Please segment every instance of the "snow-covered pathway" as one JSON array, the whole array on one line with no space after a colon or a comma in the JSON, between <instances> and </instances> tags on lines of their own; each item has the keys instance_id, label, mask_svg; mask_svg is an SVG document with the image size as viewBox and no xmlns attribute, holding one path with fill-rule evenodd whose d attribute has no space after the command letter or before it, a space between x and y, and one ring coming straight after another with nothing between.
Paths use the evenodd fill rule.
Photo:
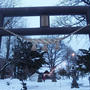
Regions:
<instances>
[{"instance_id":1,"label":"snow-covered pathway","mask_svg":"<svg viewBox=\"0 0 90 90\"><path fill-rule=\"evenodd\" d=\"M28 83L27 84L27 90L90 90L89 82L88 81L87 76L86 78L82 78L78 81L79 85L79 88L71 88L71 81L73 80L69 79L61 79L56 82L52 82L51 80L47 80L44 82L40 82L28 80L24 82ZM0 90L21 90L22 86L21 81L20 81L17 79L3 79L5 80L0 80Z\"/></svg>"}]
</instances>

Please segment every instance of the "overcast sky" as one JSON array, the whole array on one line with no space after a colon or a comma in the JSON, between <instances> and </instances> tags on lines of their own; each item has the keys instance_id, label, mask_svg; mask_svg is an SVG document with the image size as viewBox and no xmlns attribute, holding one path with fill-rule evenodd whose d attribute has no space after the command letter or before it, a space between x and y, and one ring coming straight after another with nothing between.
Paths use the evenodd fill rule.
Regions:
<instances>
[{"instance_id":1,"label":"overcast sky","mask_svg":"<svg viewBox=\"0 0 90 90\"><path fill-rule=\"evenodd\" d=\"M59 1L63 1L61 0L23 0L19 1L20 3L18 5L18 7L29 7L42 6L56 6L57 5ZM72 39L68 45L69 45L76 51L79 49L83 48L84 49L88 49L90 45L90 41L88 37L88 34L87 36L83 35L82 35L78 37L73 37ZM27 26L30 27L39 27L40 23L38 22L40 21L39 17L28 17L27 23ZM68 41L66 38L65 42L68 43L67 41ZM27 18L27 17L23 17L26 18Z\"/></svg>"},{"instance_id":2,"label":"overcast sky","mask_svg":"<svg viewBox=\"0 0 90 90\"><path fill-rule=\"evenodd\" d=\"M21 0L20 3L21 8L22 7L26 7L37 6L55 6L58 2L59 1L61 0Z\"/></svg>"}]
</instances>

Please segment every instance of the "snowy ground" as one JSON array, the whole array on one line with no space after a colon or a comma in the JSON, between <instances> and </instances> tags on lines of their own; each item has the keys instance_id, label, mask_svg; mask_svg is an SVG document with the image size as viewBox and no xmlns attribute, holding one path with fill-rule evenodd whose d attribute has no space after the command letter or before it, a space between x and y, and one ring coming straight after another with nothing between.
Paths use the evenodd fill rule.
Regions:
<instances>
[{"instance_id":1,"label":"snowy ground","mask_svg":"<svg viewBox=\"0 0 90 90\"><path fill-rule=\"evenodd\" d=\"M89 83L87 78L81 78L78 82L79 84L79 88L74 88L72 89L71 86L71 79L61 79L56 82L52 82L51 80L47 80L44 82L40 82L38 83L37 81L33 81L29 80L25 81L27 84L27 90L85 90L90 90L90 88ZM0 90L21 90L22 86L21 81L20 81L17 79L3 79L5 80L0 80Z\"/></svg>"}]
</instances>

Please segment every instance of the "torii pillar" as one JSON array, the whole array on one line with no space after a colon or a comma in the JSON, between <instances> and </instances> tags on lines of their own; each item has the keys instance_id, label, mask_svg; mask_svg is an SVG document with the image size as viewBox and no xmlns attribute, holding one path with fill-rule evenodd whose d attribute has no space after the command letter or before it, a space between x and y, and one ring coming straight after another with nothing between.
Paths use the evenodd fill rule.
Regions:
<instances>
[{"instance_id":1,"label":"torii pillar","mask_svg":"<svg viewBox=\"0 0 90 90\"><path fill-rule=\"evenodd\" d=\"M87 25L90 25L90 6L87 11L86 19L87 21ZM90 38L90 32L89 34L89 40Z\"/></svg>"},{"instance_id":2,"label":"torii pillar","mask_svg":"<svg viewBox=\"0 0 90 90\"><path fill-rule=\"evenodd\" d=\"M0 14L0 27L3 27L3 23L4 19L3 15ZM0 48L1 50L1 46L2 36L0 36Z\"/></svg>"}]
</instances>

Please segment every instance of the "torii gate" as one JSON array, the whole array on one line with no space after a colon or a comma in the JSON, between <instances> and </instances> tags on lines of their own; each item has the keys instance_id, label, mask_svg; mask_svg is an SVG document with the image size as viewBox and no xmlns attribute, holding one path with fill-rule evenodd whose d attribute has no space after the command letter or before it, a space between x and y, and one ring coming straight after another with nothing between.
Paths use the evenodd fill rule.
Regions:
<instances>
[{"instance_id":1,"label":"torii gate","mask_svg":"<svg viewBox=\"0 0 90 90\"><path fill-rule=\"evenodd\" d=\"M0 27L3 27L4 17L11 17L26 16L40 16L40 28L20 28L10 29L8 30L12 31L17 34L22 35L46 35L61 34L69 34L74 31L80 28L81 27L63 27L55 28L51 28L49 24L49 16L52 15L84 15L86 16L87 24L90 24L90 6L56 6L52 7L30 7L14 8L0 8ZM81 31L80 31L75 34L90 34L90 26L87 27ZM11 35L11 34L2 30L0 30L0 37L2 36L6 36ZM0 39L0 44L1 42L1 37Z\"/></svg>"}]
</instances>

